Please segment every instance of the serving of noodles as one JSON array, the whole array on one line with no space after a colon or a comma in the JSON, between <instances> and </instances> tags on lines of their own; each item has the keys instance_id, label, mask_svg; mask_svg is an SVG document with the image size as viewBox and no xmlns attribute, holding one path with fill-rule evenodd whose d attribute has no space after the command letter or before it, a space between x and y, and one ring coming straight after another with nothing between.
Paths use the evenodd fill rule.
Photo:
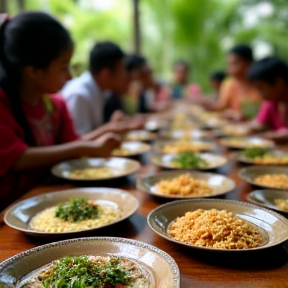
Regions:
<instances>
[{"instance_id":1,"label":"serving of noodles","mask_svg":"<svg viewBox=\"0 0 288 288\"><path fill-rule=\"evenodd\" d=\"M122 212L116 207L110 205L98 204L78 198L80 199L72 199L66 203L48 208L34 216L29 223L30 228L36 231L50 233L58 233L82 231L103 226L121 218ZM88 211L92 211L90 215Z\"/></svg>"}]
</instances>

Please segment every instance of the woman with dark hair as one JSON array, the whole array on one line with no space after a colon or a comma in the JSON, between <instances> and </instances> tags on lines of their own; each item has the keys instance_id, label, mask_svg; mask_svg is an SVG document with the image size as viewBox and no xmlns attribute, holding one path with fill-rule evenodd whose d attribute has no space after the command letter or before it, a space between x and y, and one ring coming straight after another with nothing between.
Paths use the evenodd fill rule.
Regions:
<instances>
[{"instance_id":1,"label":"woman with dark hair","mask_svg":"<svg viewBox=\"0 0 288 288\"><path fill-rule=\"evenodd\" d=\"M0 133L2 137L0 143L0 210L6 206L22 193L33 186L43 172L40 168L46 168L58 162L83 156L108 156L112 150L120 143L113 135L106 135L96 141L78 141L78 136L74 131L72 122L63 99L53 94L58 92L64 84L70 77L69 64L73 51L73 42L67 30L57 21L49 15L38 12L26 12L6 21L0 28Z\"/></svg>"},{"instance_id":2,"label":"woman with dark hair","mask_svg":"<svg viewBox=\"0 0 288 288\"><path fill-rule=\"evenodd\" d=\"M247 45L242 44L234 47L230 50L227 56L227 66L228 77L224 80L219 93L219 99L215 102L206 103L206 108L215 111L223 111L228 110L225 115L225 116L237 119L244 118L248 120L256 116L260 106L261 97L255 88L247 81L246 74L250 66L253 62L253 53L251 48Z\"/></svg>"}]
</instances>

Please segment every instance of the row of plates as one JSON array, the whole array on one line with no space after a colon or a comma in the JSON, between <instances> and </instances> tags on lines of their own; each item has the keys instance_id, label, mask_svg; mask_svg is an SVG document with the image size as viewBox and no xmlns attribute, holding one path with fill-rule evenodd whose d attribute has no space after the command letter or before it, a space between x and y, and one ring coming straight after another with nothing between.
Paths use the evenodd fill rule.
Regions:
<instances>
[{"instance_id":1,"label":"row of plates","mask_svg":"<svg viewBox=\"0 0 288 288\"><path fill-rule=\"evenodd\" d=\"M109 202L118 207L122 212L121 218L106 226L125 220L136 212L139 206L138 201L132 194L119 189L107 188L80 188L39 195L22 201L12 206L6 213L4 219L7 225L13 228L34 236L63 235L63 233L47 233L35 231L30 228L30 220L36 215L47 208L58 205L72 198L79 198L83 197L92 201L106 201L109 205ZM158 183L162 180L169 180L188 173L192 177L209 185L212 189L211 195L206 196L202 196L201 199L221 196L234 190L235 188L235 182L229 178L223 175L214 173L205 173L193 171L174 171L170 172L164 172L149 176L142 177L138 177L137 182L137 189L153 196L177 200L183 199L200 198L196 197L175 195L168 195L160 194L157 189ZM249 195L249 200L254 203L283 212L274 205L274 200L278 198L285 199L285 193L278 190L267 192L259 190L254 192ZM240 171L240 174L247 182L255 183L246 178L265 174L268 167L258 167L253 167L245 168ZM285 172L288 176L288 168L273 167L273 173L281 173ZM79 234L79 232L70 232L67 234ZM249 174L248 170L254 172ZM94 228L90 230L100 229Z\"/></svg>"},{"instance_id":2,"label":"row of plates","mask_svg":"<svg viewBox=\"0 0 288 288\"><path fill-rule=\"evenodd\" d=\"M175 201L159 206L149 214L147 220L150 227L155 233L169 241L189 248L201 250L241 253L253 250L261 250L281 244L288 239L288 219L270 210L246 203L241 202L216 199L189 199L185 200ZM0 264L0 287L15 288L15 283L32 271L52 261L65 256L90 255L113 255L132 259L149 271L153 281L150 287L164 288L180 288L180 275L178 267L174 260L169 255L157 248L142 242L120 238L102 237L94 237L92 238L81 238L57 242L38 247L24 252L10 258ZM262 245L256 248L241 250L234 249L230 250L210 248L187 244L173 239L167 232L170 223L187 212L198 209L209 209L226 210L234 213L239 217L257 226L263 236L265 235ZM87 196L93 199L111 201L121 206L125 215L121 221L135 213L138 207L138 200L130 194L117 189L97 188L82 188L66 191L56 192L38 196L23 201L14 207L14 217L18 217L18 221L29 221L29 215L36 213L44 208L68 199L74 196Z\"/></svg>"}]
</instances>

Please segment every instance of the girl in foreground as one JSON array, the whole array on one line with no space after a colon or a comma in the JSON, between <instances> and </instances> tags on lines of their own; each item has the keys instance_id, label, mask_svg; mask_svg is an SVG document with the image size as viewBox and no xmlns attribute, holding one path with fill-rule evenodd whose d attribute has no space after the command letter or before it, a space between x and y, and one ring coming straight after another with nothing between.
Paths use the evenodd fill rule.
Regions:
<instances>
[{"instance_id":1,"label":"girl in foreground","mask_svg":"<svg viewBox=\"0 0 288 288\"><path fill-rule=\"evenodd\" d=\"M49 15L38 12L27 12L19 15L4 23L0 28L0 133L1 137L0 146L0 210L33 186L43 173L40 168L46 168L56 163L69 159L87 156L94 157L108 157L112 150L119 145L120 139L114 134L106 134L94 141L81 141L74 131L73 125L63 100L59 97L52 94L59 91L64 84L70 77L69 64L73 51L73 42L67 30L59 23Z\"/></svg>"}]
</instances>

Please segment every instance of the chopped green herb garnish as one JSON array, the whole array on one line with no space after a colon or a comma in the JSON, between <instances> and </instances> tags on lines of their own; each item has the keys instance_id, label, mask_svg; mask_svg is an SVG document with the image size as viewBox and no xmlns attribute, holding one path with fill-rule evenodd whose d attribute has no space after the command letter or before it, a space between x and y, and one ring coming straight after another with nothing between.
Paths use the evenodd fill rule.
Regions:
<instances>
[{"instance_id":1,"label":"chopped green herb garnish","mask_svg":"<svg viewBox=\"0 0 288 288\"><path fill-rule=\"evenodd\" d=\"M186 152L182 152L177 155L174 159L173 162L178 165L182 168L202 168L202 167L207 165L207 161L202 158L197 154L193 152L187 151Z\"/></svg>"},{"instance_id":2,"label":"chopped green herb garnish","mask_svg":"<svg viewBox=\"0 0 288 288\"><path fill-rule=\"evenodd\" d=\"M70 199L69 202L63 203L57 206L55 213L55 216L69 222L77 222L89 219L95 219L99 218L99 210L98 205L88 202L86 199L82 198L77 198L75 199Z\"/></svg>"},{"instance_id":3,"label":"chopped green herb garnish","mask_svg":"<svg viewBox=\"0 0 288 288\"><path fill-rule=\"evenodd\" d=\"M108 261L101 262L91 260L86 256L79 256L75 257L65 257L57 261L56 267L44 272L38 276L39 282L40 280L45 288L88 288L92 287L105 288L113 288L118 284L129 285L131 281L131 276L125 271L120 258L113 256L112 255Z\"/></svg>"},{"instance_id":4,"label":"chopped green herb garnish","mask_svg":"<svg viewBox=\"0 0 288 288\"><path fill-rule=\"evenodd\" d=\"M245 149L242 153L244 157L249 158L253 158L251 159L258 157L262 157L268 154L269 154L269 149L265 148L255 147L256 148L251 148Z\"/></svg>"}]
</instances>

